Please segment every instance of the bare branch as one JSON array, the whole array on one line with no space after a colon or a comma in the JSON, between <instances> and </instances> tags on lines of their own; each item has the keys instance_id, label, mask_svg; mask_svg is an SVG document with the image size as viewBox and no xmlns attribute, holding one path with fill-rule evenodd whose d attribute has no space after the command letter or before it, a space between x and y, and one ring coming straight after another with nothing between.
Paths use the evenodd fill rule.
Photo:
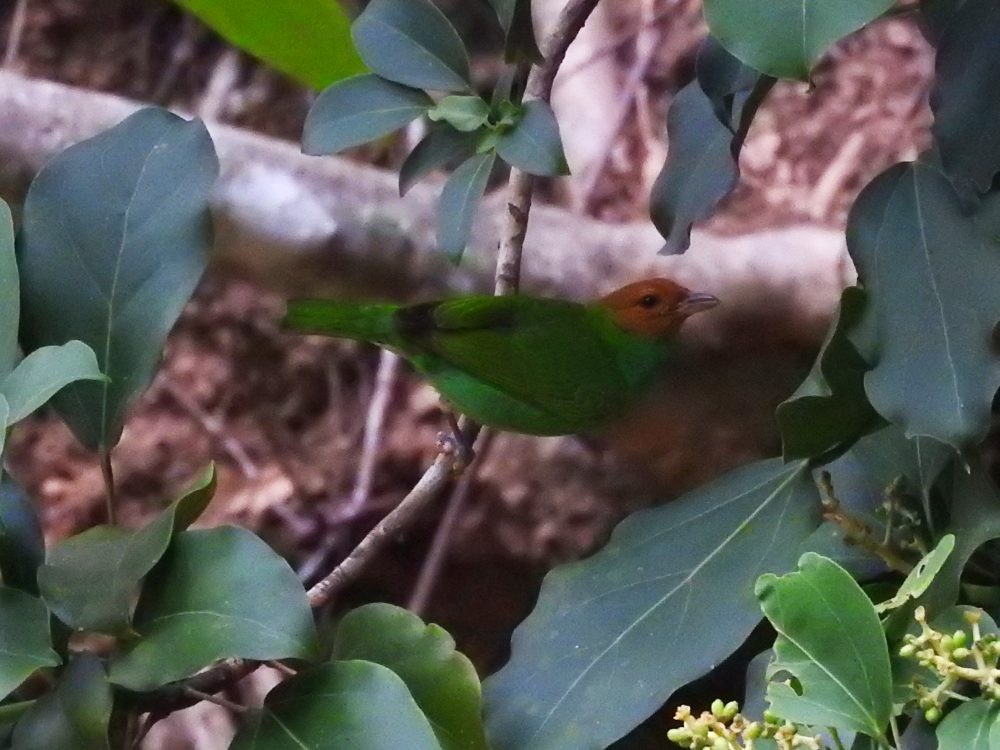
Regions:
<instances>
[{"instance_id":1,"label":"bare branch","mask_svg":"<svg viewBox=\"0 0 1000 750\"><path fill-rule=\"evenodd\" d=\"M15 64L19 55L20 44L27 18L27 12L28 0L17 0L13 13L4 56L3 61L3 66L9 68Z\"/></svg>"},{"instance_id":2,"label":"bare branch","mask_svg":"<svg viewBox=\"0 0 1000 750\"><path fill-rule=\"evenodd\" d=\"M343 512L353 516L360 513L368 501L372 488L381 445L387 410L399 369L400 357L389 350L382 350L380 357L375 383L366 418L357 479L349 502Z\"/></svg>"}]
</instances>

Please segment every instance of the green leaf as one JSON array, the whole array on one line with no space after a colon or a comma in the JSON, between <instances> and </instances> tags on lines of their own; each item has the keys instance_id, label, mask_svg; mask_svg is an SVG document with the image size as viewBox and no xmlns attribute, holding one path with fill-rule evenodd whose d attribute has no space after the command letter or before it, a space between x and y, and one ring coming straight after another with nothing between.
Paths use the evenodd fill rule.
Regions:
<instances>
[{"instance_id":1,"label":"green leaf","mask_svg":"<svg viewBox=\"0 0 1000 750\"><path fill-rule=\"evenodd\" d=\"M400 197L405 195L413 185L432 171L467 159L476 153L477 134L460 132L446 125L434 125L427 134L410 153L400 169L399 182Z\"/></svg>"},{"instance_id":2,"label":"green leaf","mask_svg":"<svg viewBox=\"0 0 1000 750\"><path fill-rule=\"evenodd\" d=\"M926 505L931 490L950 460L957 454L950 447L931 438L921 437L907 438L903 430L895 425L890 425L863 437L857 442L851 452L865 468L878 487L885 487L902 476L906 482L906 489L924 497Z\"/></svg>"},{"instance_id":3,"label":"green leaf","mask_svg":"<svg viewBox=\"0 0 1000 750\"><path fill-rule=\"evenodd\" d=\"M50 551L47 563L38 571L38 581L43 598L52 612L67 625L75 629L122 635L129 632L136 591L140 582L164 555L172 538L196 519L212 499L215 487L214 467L210 467L186 493L141 530L131 531L115 526L96 526L60 543Z\"/></svg>"},{"instance_id":4,"label":"green leaf","mask_svg":"<svg viewBox=\"0 0 1000 750\"><path fill-rule=\"evenodd\" d=\"M48 611L42 601L22 591L7 587L0 587L0 701L7 696L39 668L59 666L60 660L51 647Z\"/></svg>"},{"instance_id":5,"label":"green leaf","mask_svg":"<svg viewBox=\"0 0 1000 750\"><path fill-rule=\"evenodd\" d=\"M831 3L826 0L772 0L766 3L755 0L705 0L705 16L712 33L733 55L757 70L775 77L808 80L812 68L821 56L838 40L874 20L894 4L894 0L856 0L846 3Z\"/></svg>"},{"instance_id":6,"label":"green leaf","mask_svg":"<svg viewBox=\"0 0 1000 750\"><path fill-rule=\"evenodd\" d=\"M956 13L945 29L938 44L935 85L930 98L935 117L932 130L945 171L963 194L974 191L986 192L1000 168L1000 137L995 126L1000 117L1000 99L987 93L996 91L1000 83L1000 5L993 0L967 0Z\"/></svg>"},{"instance_id":7,"label":"green leaf","mask_svg":"<svg viewBox=\"0 0 1000 750\"><path fill-rule=\"evenodd\" d=\"M18 336L20 301L20 293L18 271L15 254L14 230L10 209L4 201L0 198L0 379L6 376L13 368L18 358Z\"/></svg>"},{"instance_id":8,"label":"green leaf","mask_svg":"<svg viewBox=\"0 0 1000 750\"><path fill-rule=\"evenodd\" d=\"M428 111L428 118L435 122L444 122L460 132L474 132L487 123L490 115L490 105L478 95L450 95L443 98L438 104Z\"/></svg>"},{"instance_id":9,"label":"green leaf","mask_svg":"<svg viewBox=\"0 0 1000 750\"><path fill-rule=\"evenodd\" d=\"M469 63L468 56L459 35L444 15L431 0L372 0L354 22L352 29L353 39L362 58L372 71L391 81L416 88L452 92L467 92L470 87Z\"/></svg>"},{"instance_id":10,"label":"green leaf","mask_svg":"<svg viewBox=\"0 0 1000 750\"><path fill-rule=\"evenodd\" d=\"M961 704L949 711L936 730L939 750L990 750L997 747L1000 739L1000 705L982 696ZM998 739L990 741L995 734Z\"/></svg>"},{"instance_id":11,"label":"green leaf","mask_svg":"<svg viewBox=\"0 0 1000 750\"><path fill-rule=\"evenodd\" d=\"M558 176L570 174L563 149L558 124L550 105L537 99L526 103L523 108L523 115L513 126L501 132L496 141L496 150L498 155L509 164L531 174L543 176Z\"/></svg>"},{"instance_id":12,"label":"green leaf","mask_svg":"<svg viewBox=\"0 0 1000 750\"><path fill-rule=\"evenodd\" d=\"M905 428L907 436L929 436L960 449L980 443L989 429L991 401L1000 383L1000 366L990 344L994 324L1000 317L1000 265L996 264L999 243L984 237L975 220L964 212L961 201L946 177L932 167L917 163L897 165L875 179L860 195L850 215L847 244L869 298L877 342L877 363L865 377L866 392L872 405L884 418Z\"/></svg>"},{"instance_id":13,"label":"green leaf","mask_svg":"<svg viewBox=\"0 0 1000 750\"><path fill-rule=\"evenodd\" d=\"M721 200L733 190L738 182L739 172L732 150L733 132L718 119L714 105L697 82L691 82L676 95L668 110L667 128L669 147L666 164L654 183L650 199L650 213L653 223L666 240L665 253L681 252L689 246L691 225L710 216Z\"/></svg>"},{"instance_id":14,"label":"green leaf","mask_svg":"<svg viewBox=\"0 0 1000 750\"><path fill-rule=\"evenodd\" d=\"M332 658L339 660L361 660L379 664L390 669L402 679L419 707L427 717L443 750L486 750L487 746L481 714L482 706L480 683L473 664L455 649L455 642L446 631L435 625L425 625L420 618L404 609L387 604L370 604L349 612L338 624Z\"/></svg>"},{"instance_id":15,"label":"green leaf","mask_svg":"<svg viewBox=\"0 0 1000 750\"><path fill-rule=\"evenodd\" d=\"M635 513L618 526L606 548L587 560L556 568L546 577L535 610L514 634L510 663L484 683L488 734L494 750L605 747L655 712L676 689L709 671L741 643L761 619L752 587L760 573L792 569L800 543L817 527L819 496L804 461L787 466L777 459L749 465L662 507Z\"/></svg>"},{"instance_id":16,"label":"green leaf","mask_svg":"<svg viewBox=\"0 0 1000 750\"><path fill-rule=\"evenodd\" d=\"M176 535L166 555L146 579L132 625L141 636L128 650L111 659L110 681L132 690L148 690L189 676L221 658L245 658L259 660L291 658L311 659L316 653L316 631L303 587L289 565L258 538L244 529L225 527L208 530L187 530Z\"/></svg>"},{"instance_id":17,"label":"green leaf","mask_svg":"<svg viewBox=\"0 0 1000 750\"><path fill-rule=\"evenodd\" d=\"M10 426L26 417L44 404L59 391L71 383L81 380L105 381L105 377L100 371L94 351L85 342L71 341L60 346L44 346L32 352L21 361L6 378L0 378L0 391L7 401L10 409L6 426Z\"/></svg>"},{"instance_id":18,"label":"green leaf","mask_svg":"<svg viewBox=\"0 0 1000 750\"><path fill-rule=\"evenodd\" d=\"M955 537L951 534L947 534L940 539L935 547L931 552L924 556L907 576L893 597L876 605L876 612L880 614L899 607L911 599L921 596L933 581L954 549L955 545Z\"/></svg>"},{"instance_id":19,"label":"green leaf","mask_svg":"<svg viewBox=\"0 0 1000 750\"><path fill-rule=\"evenodd\" d=\"M0 471L0 576L6 586L19 589L33 595L38 595L37 572L45 557L44 538L36 510L30 499L20 486L11 478Z\"/></svg>"},{"instance_id":20,"label":"green leaf","mask_svg":"<svg viewBox=\"0 0 1000 750\"><path fill-rule=\"evenodd\" d=\"M757 84L761 76L757 70L744 64L731 54L710 34L699 48L696 60L696 78L702 90L712 103L718 119L734 133L739 129L744 105L750 93Z\"/></svg>"},{"instance_id":21,"label":"green leaf","mask_svg":"<svg viewBox=\"0 0 1000 750\"><path fill-rule=\"evenodd\" d=\"M2 460L7 432L6 424L9 418L10 408L2 393L0 393L0 460Z\"/></svg>"},{"instance_id":22,"label":"green leaf","mask_svg":"<svg viewBox=\"0 0 1000 750\"><path fill-rule=\"evenodd\" d=\"M100 660L95 656L85 652L72 659L60 678L55 690L39 698L18 722L14 732L14 746L20 750L110 750L108 733L113 701L112 692Z\"/></svg>"},{"instance_id":23,"label":"green leaf","mask_svg":"<svg viewBox=\"0 0 1000 750\"><path fill-rule=\"evenodd\" d=\"M531 0L490 0L505 33L505 58L507 62L515 63L525 61L539 64L544 57L538 47L531 10Z\"/></svg>"},{"instance_id":24,"label":"green leaf","mask_svg":"<svg viewBox=\"0 0 1000 750\"><path fill-rule=\"evenodd\" d=\"M774 648L776 655L768 670L769 678L780 672L786 672L796 679L802 689L797 692L786 682L770 682L767 695L772 711L784 719L798 723L856 731L881 739L892 712L891 677L888 648L878 617L871 602L851 576L834 562L813 553L805 553L799 562L799 571L779 577L769 573L761 577L755 589L763 612L778 633Z\"/></svg>"},{"instance_id":25,"label":"green leaf","mask_svg":"<svg viewBox=\"0 0 1000 750\"><path fill-rule=\"evenodd\" d=\"M776 415L782 438L783 454L786 459L817 457L839 446L853 441L879 424L881 420L868 401L864 387L864 376L869 367L854 346L848 335L864 313L865 292L857 286L843 290L839 308L811 371L793 395L778 407Z\"/></svg>"},{"instance_id":26,"label":"green leaf","mask_svg":"<svg viewBox=\"0 0 1000 750\"><path fill-rule=\"evenodd\" d=\"M437 237L439 249L443 252L455 263L459 262L467 246L478 207L485 193L491 171L497 157L492 153L474 155L464 162L447 180L439 200Z\"/></svg>"},{"instance_id":27,"label":"green leaf","mask_svg":"<svg viewBox=\"0 0 1000 750\"><path fill-rule=\"evenodd\" d=\"M175 0L183 7L197 16L230 42L317 91L335 81L364 72L365 68L352 43L350 33L350 20L340 3L332 0Z\"/></svg>"},{"instance_id":28,"label":"green leaf","mask_svg":"<svg viewBox=\"0 0 1000 750\"><path fill-rule=\"evenodd\" d=\"M387 81L375 75L368 74L355 77L334 84L322 92L309 111L304 127L302 147L304 153L315 155L332 154L374 140L394 131L425 113L435 103L424 92Z\"/></svg>"},{"instance_id":29,"label":"green leaf","mask_svg":"<svg viewBox=\"0 0 1000 750\"><path fill-rule=\"evenodd\" d=\"M110 449L119 439L126 409L151 380L166 337L204 270L212 232L207 197L219 169L211 139L201 121L188 122L164 110L151 108L137 112L112 129L69 148L46 165L33 181L26 198L19 250L22 291L22 339L28 351L78 338L94 350L101 370L111 379L103 383L75 383L56 396L53 402L76 435L87 447Z\"/></svg>"},{"instance_id":30,"label":"green leaf","mask_svg":"<svg viewBox=\"0 0 1000 750\"><path fill-rule=\"evenodd\" d=\"M414 700L402 679L387 667L364 661L347 661L321 665L301 672L275 687L266 698L262 711L250 725L241 730L230 746L231 750L379 750L441 750L429 723Z\"/></svg>"}]
</instances>

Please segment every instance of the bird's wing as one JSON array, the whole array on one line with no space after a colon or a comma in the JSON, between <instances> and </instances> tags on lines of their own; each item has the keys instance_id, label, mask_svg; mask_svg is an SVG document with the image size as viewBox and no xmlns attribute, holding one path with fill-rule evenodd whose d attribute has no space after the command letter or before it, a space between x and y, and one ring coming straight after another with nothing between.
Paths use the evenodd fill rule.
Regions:
<instances>
[{"instance_id":1,"label":"bird's wing","mask_svg":"<svg viewBox=\"0 0 1000 750\"><path fill-rule=\"evenodd\" d=\"M593 318L593 311L581 304L561 300L519 297L472 296L402 308L396 315L397 331L411 346L544 411L559 415L598 416L627 397L625 382L610 346L602 336Z\"/></svg>"}]
</instances>

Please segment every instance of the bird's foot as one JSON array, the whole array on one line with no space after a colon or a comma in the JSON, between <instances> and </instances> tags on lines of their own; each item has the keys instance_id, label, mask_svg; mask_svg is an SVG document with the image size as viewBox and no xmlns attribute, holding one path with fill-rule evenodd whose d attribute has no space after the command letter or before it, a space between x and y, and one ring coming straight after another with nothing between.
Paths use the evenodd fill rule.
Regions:
<instances>
[{"instance_id":1,"label":"bird's foot","mask_svg":"<svg viewBox=\"0 0 1000 750\"><path fill-rule=\"evenodd\" d=\"M457 473L461 472L471 463L475 456L473 446L461 428L454 414L447 411L450 430L438 433L437 440L438 452L453 457L453 465Z\"/></svg>"}]
</instances>

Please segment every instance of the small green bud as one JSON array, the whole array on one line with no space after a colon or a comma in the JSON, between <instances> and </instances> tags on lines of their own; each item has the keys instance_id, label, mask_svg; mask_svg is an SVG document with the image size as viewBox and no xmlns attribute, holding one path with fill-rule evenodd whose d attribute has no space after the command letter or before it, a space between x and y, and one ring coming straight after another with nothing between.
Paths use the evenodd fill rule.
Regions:
<instances>
[{"instance_id":1,"label":"small green bud","mask_svg":"<svg viewBox=\"0 0 1000 750\"><path fill-rule=\"evenodd\" d=\"M964 618L970 625L978 623L981 621L982 611L977 609L972 609L964 612Z\"/></svg>"},{"instance_id":2,"label":"small green bud","mask_svg":"<svg viewBox=\"0 0 1000 750\"><path fill-rule=\"evenodd\" d=\"M710 708L712 715L719 720L725 718L725 705L722 700L718 698L712 701Z\"/></svg>"},{"instance_id":3,"label":"small green bud","mask_svg":"<svg viewBox=\"0 0 1000 750\"><path fill-rule=\"evenodd\" d=\"M940 646L943 651L947 652L951 652L955 646L952 637L946 634L941 636L940 641Z\"/></svg>"},{"instance_id":4,"label":"small green bud","mask_svg":"<svg viewBox=\"0 0 1000 750\"><path fill-rule=\"evenodd\" d=\"M759 722L751 722L746 728L743 733L744 737L749 740L754 740L760 737L763 731L763 730Z\"/></svg>"},{"instance_id":5,"label":"small green bud","mask_svg":"<svg viewBox=\"0 0 1000 750\"><path fill-rule=\"evenodd\" d=\"M956 648L966 646L968 642L968 636L966 632L961 630L956 630L952 637L952 641Z\"/></svg>"},{"instance_id":6,"label":"small green bud","mask_svg":"<svg viewBox=\"0 0 1000 750\"><path fill-rule=\"evenodd\" d=\"M779 716L770 710L764 710L763 717L766 723L773 724L779 724L781 720Z\"/></svg>"},{"instance_id":7,"label":"small green bud","mask_svg":"<svg viewBox=\"0 0 1000 750\"><path fill-rule=\"evenodd\" d=\"M731 745L728 740L722 737L717 737L713 742L712 746L712 750L731 750Z\"/></svg>"},{"instance_id":8,"label":"small green bud","mask_svg":"<svg viewBox=\"0 0 1000 750\"><path fill-rule=\"evenodd\" d=\"M926 710L924 714L924 717L927 722L931 724L936 724L941 720L942 714L941 709L935 706Z\"/></svg>"},{"instance_id":9,"label":"small green bud","mask_svg":"<svg viewBox=\"0 0 1000 750\"><path fill-rule=\"evenodd\" d=\"M731 701L726 703L724 707L724 719L730 719L734 718L739 711L739 703L735 701Z\"/></svg>"},{"instance_id":10,"label":"small green bud","mask_svg":"<svg viewBox=\"0 0 1000 750\"><path fill-rule=\"evenodd\" d=\"M707 725L698 723L692 729L693 735L703 738L707 737L709 732L709 728Z\"/></svg>"},{"instance_id":11,"label":"small green bud","mask_svg":"<svg viewBox=\"0 0 1000 750\"><path fill-rule=\"evenodd\" d=\"M901 647L899 651L899 656L906 658L912 657L916 653L916 649L915 645L911 643L907 643L907 644Z\"/></svg>"},{"instance_id":12,"label":"small green bud","mask_svg":"<svg viewBox=\"0 0 1000 750\"><path fill-rule=\"evenodd\" d=\"M968 648L964 647L959 647L954 649L952 653L952 659L961 661L970 657L971 652Z\"/></svg>"}]
</instances>

